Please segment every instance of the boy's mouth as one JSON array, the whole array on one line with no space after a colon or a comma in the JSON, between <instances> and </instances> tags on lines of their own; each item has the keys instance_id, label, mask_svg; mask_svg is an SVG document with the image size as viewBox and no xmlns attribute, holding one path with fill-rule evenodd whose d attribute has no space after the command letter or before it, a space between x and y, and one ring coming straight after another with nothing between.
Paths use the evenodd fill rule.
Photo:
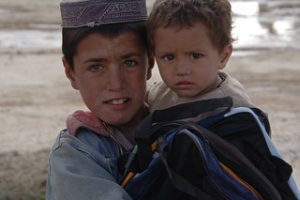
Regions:
<instances>
[{"instance_id":1,"label":"boy's mouth","mask_svg":"<svg viewBox=\"0 0 300 200\"><path fill-rule=\"evenodd\" d=\"M116 99L113 99L105 101L103 102L106 104L116 105L120 105L124 104L129 101L129 98L120 98Z\"/></svg>"}]
</instances>

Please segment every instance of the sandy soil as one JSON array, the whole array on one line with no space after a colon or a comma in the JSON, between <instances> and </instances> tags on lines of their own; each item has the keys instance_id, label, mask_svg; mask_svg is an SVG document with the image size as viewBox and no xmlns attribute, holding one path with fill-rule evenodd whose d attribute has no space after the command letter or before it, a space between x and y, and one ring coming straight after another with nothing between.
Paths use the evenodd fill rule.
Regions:
<instances>
[{"instance_id":1,"label":"sandy soil","mask_svg":"<svg viewBox=\"0 0 300 200\"><path fill-rule=\"evenodd\" d=\"M72 90L63 73L60 50L52 50L36 49L28 50L0 49L0 87L0 122L1 126L0 153L0 200L19 199L43 199L47 169L47 162L49 150L55 137L64 126L64 118L75 109L84 109L77 92ZM299 144L300 140L300 125L299 121L300 117L300 70L299 66L300 60L300 52L295 50L270 50L261 51L256 54L244 56L233 56L226 70L242 82L257 105L268 112L273 130L273 140L280 150L287 161L291 163L294 169L294 175L299 185L300 181L300 148ZM12 29L33 28L32 24L59 24L58 0L0 0L0 29ZM154 72L154 79L158 77Z\"/></svg>"}]
</instances>

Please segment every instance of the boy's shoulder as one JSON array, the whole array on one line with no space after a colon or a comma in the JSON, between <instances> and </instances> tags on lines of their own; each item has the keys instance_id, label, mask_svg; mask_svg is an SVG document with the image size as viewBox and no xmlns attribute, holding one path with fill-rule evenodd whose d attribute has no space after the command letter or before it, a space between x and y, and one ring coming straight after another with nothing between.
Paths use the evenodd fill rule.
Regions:
<instances>
[{"instance_id":1,"label":"boy's shoulder","mask_svg":"<svg viewBox=\"0 0 300 200\"><path fill-rule=\"evenodd\" d=\"M84 171L92 172L92 171L96 172L102 176L106 176L108 171L113 177L118 178L118 172L114 166L117 159L124 151L121 145L115 142L113 138L100 136L94 132L88 129L82 128L77 131L76 136L70 134L67 128L61 131L51 149L49 158L51 165L51 172L55 171L68 170L63 166L67 165L72 166L72 170L74 170L81 174ZM106 171L105 173L100 170L98 170L102 168ZM65 162L60 162L63 160ZM82 166L82 161L84 163Z\"/></svg>"},{"instance_id":2,"label":"boy's shoulder","mask_svg":"<svg viewBox=\"0 0 300 200\"><path fill-rule=\"evenodd\" d=\"M117 143L110 138L111 137L106 137L100 136L92 130L84 128L80 128L76 133L76 135L74 135L70 134L69 130L67 129L62 130L57 137L57 138L53 146L52 151L63 150L67 148L71 148L76 149L81 152L83 152L88 155L91 155L100 153L105 156L110 157L108 155L112 153L114 149L119 149Z\"/></svg>"},{"instance_id":3,"label":"boy's shoulder","mask_svg":"<svg viewBox=\"0 0 300 200\"><path fill-rule=\"evenodd\" d=\"M76 135L77 131L81 128L85 128L91 130L99 135L108 137L109 135L109 133L106 125L95 115L91 112L84 111L80 110L79 110L77 111L76 111L70 115L68 117L66 121L67 128L69 132L69 134L74 135Z\"/></svg>"},{"instance_id":4,"label":"boy's shoulder","mask_svg":"<svg viewBox=\"0 0 300 200\"><path fill-rule=\"evenodd\" d=\"M73 113L69 115L66 121L68 135L74 136L84 142L96 147L99 146L105 147L105 146L109 147L117 145L122 147L127 150L132 148L132 144L128 141L124 135L114 127L110 125L105 123L94 114L91 112L78 110Z\"/></svg>"}]
</instances>

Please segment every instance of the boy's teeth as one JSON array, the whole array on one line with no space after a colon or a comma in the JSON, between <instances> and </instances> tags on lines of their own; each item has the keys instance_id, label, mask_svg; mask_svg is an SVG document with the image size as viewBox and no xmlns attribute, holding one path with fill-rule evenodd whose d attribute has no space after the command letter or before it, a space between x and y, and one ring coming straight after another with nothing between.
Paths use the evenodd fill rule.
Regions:
<instances>
[{"instance_id":1,"label":"boy's teeth","mask_svg":"<svg viewBox=\"0 0 300 200\"><path fill-rule=\"evenodd\" d=\"M117 100L112 100L111 103L115 105L123 104L126 100L127 99L119 99Z\"/></svg>"}]
</instances>

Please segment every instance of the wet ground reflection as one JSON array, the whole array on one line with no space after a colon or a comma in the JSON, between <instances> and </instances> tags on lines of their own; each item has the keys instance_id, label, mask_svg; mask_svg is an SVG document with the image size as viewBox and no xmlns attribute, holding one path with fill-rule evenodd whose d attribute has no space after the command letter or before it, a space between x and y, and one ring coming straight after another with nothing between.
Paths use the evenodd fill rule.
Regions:
<instances>
[{"instance_id":1,"label":"wet ground reflection","mask_svg":"<svg viewBox=\"0 0 300 200\"><path fill-rule=\"evenodd\" d=\"M233 32L234 37L237 38L237 42L235 43L235 47L242 50L249 49L284 48L291 48L300 49L300 0L283 0L279 1L271 0L262 0L260 1L232 1L232 5L235 22Z\"/></svg>"}]
</instances>

